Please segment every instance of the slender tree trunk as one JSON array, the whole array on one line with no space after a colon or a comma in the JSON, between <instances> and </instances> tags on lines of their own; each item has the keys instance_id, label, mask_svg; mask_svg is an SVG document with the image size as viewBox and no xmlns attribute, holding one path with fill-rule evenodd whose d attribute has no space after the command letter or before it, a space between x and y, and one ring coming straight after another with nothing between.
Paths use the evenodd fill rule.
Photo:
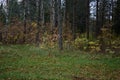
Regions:
<instances>
[{"instance_id":1,"label":"slender tree trunk","mask_svg":"<svg viewBox=\"0 0 120 80\"><path fill-rule=\"evenodd\" d=\"M63 22L65 22L65 21L66 9L65 4L66 6L66 0L64 0L63 5L64 6L63 11Z\"/></svg>"},{"instance_id":2,"label":"slender tree trunk","mask_svg":"<svg viewBox=\"0 0 120 80\"><path fill-rule=\"evenodd\" d=\"M75 33L75 0L73 0L73 14L72 18L73 16L72 27L73 37L74 41L76 36Z\"/></svg>"},{"instance_id":3,"label":"slender tree trunk","mask_svg":"<svg viewBox=\"0 0 120 80\"><path fill-rule=\"evenodd\" d=\"M1 14L2 12L3 7L3 3L1 3L0 8L0 22L1 20L0 25L0 43L2 40L2 30L1 26L3 25L1 25L2 21L1 19L3 18L1 18L3 14Z\"/></svg>"},{"instance_id":4,"label":"slender tree trunk","mask_svg":"<svg viewBox=\"0 0 120 80\"><path fill-rule=\"evenodd\" d=\"M30 1L28 0L26 0L27 4L26 5L27 11L27 15L30 16Z\"/></svg>"},{"instance_id":5,"label":"slender tree trunk","mask_svg":"<svg viewBox=\"0 0 120 80\"><path fill-rule=\"evenodd\" d=\"M112 22L114 18L114 4L113 0L111 0L111 4L112 14Z\"/></svg>"},{"instance_id":6,"label":"slender tree trunk","mask_svg":"<svg viewBox=\"0 0 120 80\"><path fill-rule=\"evenodd\" d=\"M112 5L110 1L109 3L108 12L108 17L109 25L111 22L111 9Z\"/></svg>"},{"instance_id":7,"label":"slender tree trunk","mask_svg":"<svg viewBox=\"0 0 120 80\"><path fill-rule=\"evenodd\" d=\"M101 15L100 18L101 16L100 22L101 22L100 26L103 27L103 26L106 21L106 17L105 19L106 15L105 16L106 12L107 0L102 0L101 3L101 7L100 5L101 9L101 12L100 10Z\"/></svg>"},{"instance_id":8,"label":"slender tree trunk","mask_svg":"<svg viewBox=\"0 0 120 80\"><path fill-rule=\"evenodd\" d=\"M90 9L89 4L89 0L86 0L86 29L87 33L86 36L87 34L87 39L89 39L89 18L90 12L89 7Z\"/></svg>"},{"instance_id":9,"label":"slender tree trunk","mask_svg":"<svg viewBox=\"0 0 120 80\"><path fill-rule=\"evenodd\" d=\"M23 18L24 24L24 30L23 34L24 32L23 43L26 43L26 38L27 28L26 30L27 24L27 19L26 21L27 15L27 0L25 0L23 1L24 7L24 20Z\"/></svg>"},{"instance_id":10,"label":"slender tree trunk","mask_svg":"<svg viewBox=\"0 0 120 80\"><path fill-rule=\"evenodd\" d=\"M100 29L99 28L99 18L98 20L99 16L99 0L96 0L96 26L95 31L96 35L95 33L96 39L99 34Z\"/></svg>"},{"instance_id":11,"label":"slender tree trunk","mask_svg":"<svg viewBox=\"0 0 120 80\"><path fill-rule=\"evenodd\" d=\"M51 32L53 32L53 28L55 28L55 0L50 0L50 4L51 8L50 13L50 20L51 28Z\"/></svg>"},{"instance_id":12,"label":"slender tree trunk","mask_svg":"<svg viewBox=\"0 0 120 80\"><path fill-rule=\"evenodd\" d=\"M44 24L44 9L43 4L44 4L43 0L38 0L36 1L37 9L37 28L36 39L36 43L38 47L40 44L40 30L42 26L43 28Z\"/></svg>"},{"instance_id":13,"label":"slender tree trunk","mask_svg":"<svg viewBox=\"0 0 120 80\"><path fill-rule=\"evenodd\" d=\"M37 8L37 27L36 40L36 45L39 46L40 44L40 32L41 22L40 24L41 20L41 13L40 15L41 11L40 13L41 9L41 0L37 0L36 2Z\"/></svg>"},{"instance_id":14,"label":"slender tree trunk","mask_svg":"<svg viewBox=\"0 0 120 80\"><path fill-rule=\"evenodd\" d=\"M9 0L6 0L6 26L8 26L9 22Z\"/></svg>"},{"instance_id":15,"label":"slender tree trunk","mask_svg":"<svg viewBox=\"0 0 120 80\"><path fill-rule=\"evenodd\" d=\"M58 34L59 32L58 36L59 38L58 39L59 45L59 49L62 50L63 49L62 36L62 21L61 8L61 0L58 0Z\"/></svg>"},{"instance_id":16,"label":"slender tree trunk","mask_svg":"<svg viewBox=\"0 0 120 80\"><path fill-rule=\"evenodd\" d=\"M65 27L68 27L68 8L67 10L68 6L68 0L65 0Z\"/></svg>"},{"instance_id":17,"label":"slender tree trunk","mask_svg":"<svg viewBox=\"0 0 120 80\"><path fill-rule=\"evenodd\" d=\"M41 0L41 14L40 12L41 16L40 15L41 18L41 26L44 27L45 20L44 17L44 0Z\"/></svg>"},{"instance_id":18,"label":"slender tree trunk","mask_svg":"<svg viewBox=\"0 0 120 80\"><path fill-rule=\"evenodd\" d=\"M57 12L58 12L57 8L58 2L57 4L57 0L55 0L55 27L59 26L58 25L58 16Z\"/></svg>"},{"instance_id":19,"label":"slender tree trunk","mask_svg":"<svg viewBox=\"0 0 120 80\"><path fill-rule=\"evenodd\" d=\"M102 1L102 5L101 14L101 27L103 27L105 19L104 16L105 11L104 13L105 9L104 4L104 1Z\"/></svg>"}]
</instances>

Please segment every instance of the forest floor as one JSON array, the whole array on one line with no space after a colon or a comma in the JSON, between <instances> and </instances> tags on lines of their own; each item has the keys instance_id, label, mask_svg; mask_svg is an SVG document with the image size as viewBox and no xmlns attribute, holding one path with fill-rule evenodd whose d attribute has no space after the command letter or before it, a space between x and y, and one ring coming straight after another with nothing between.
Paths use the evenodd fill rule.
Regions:
<instances>
[{"instance_id":1,"label":"forest floor","mask_svg":"<svg viewBox=\"0 0 120 80\"><path fill-rule=\"evenodd\" d=\"M59 51L54 49L50 50L44 49L40 49L40 48L28 45L8 45L6 46L0 45L0 80L120 80L120 57L113 56L110 54L95 54L79 51L65 51L59 52Z\"/></svg>"}]
</instances>

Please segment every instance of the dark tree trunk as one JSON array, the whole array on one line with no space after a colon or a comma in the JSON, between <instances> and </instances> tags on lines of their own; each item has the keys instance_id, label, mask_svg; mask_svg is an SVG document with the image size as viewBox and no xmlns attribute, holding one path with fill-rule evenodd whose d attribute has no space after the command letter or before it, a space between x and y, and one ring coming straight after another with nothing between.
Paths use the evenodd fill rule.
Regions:
<instances>
[{"instance_id":1,"label":"dark tree trunk","mask_svg":"<svg viewBox=\"0 0 120 80\"><path fill-rule=\"evenodd\" d=\"M2 42L2 32L0 32L0 42Z\"/></svg>"},{"instance_id":2,"label":"dark tree trunk","mask_svg":"<svg viewBox=\"0 0 120 80\"><path fill-rule=\"evenodd\" d=\"M111 0L111 4L112 14L112 22L114 18L114 4L113 0Z\"/></svg>"},{"instance_id":3,"label":"dark tree trunk","mask_svg":"<svg viewBox=\"0 0 120 80\"><path fill-rule=\"evenodd\" d=\"M6 0L6 5L7 3L6 8L6 26L8 26L9 22L9 0Z\"/></svg>"},{"instance_id":4,"label":"dark tree trunk","mask_svg":"<svg viewBox=\"0 0 120 80\"><path fill-rule=\"evenodd\" d=\"M65 27L68 27L68 8L67 10L68 6L68 0L65 0Z\"/></svg>"},{"instance_id":5,"label":"dark tree trunk","mask_svg":"<svg viewBox=\"0 0 120 80\"><path fill-rule=\"evenodd\" d=\"M59 49L62 50L63 49L62 36L62 21L61 8L61 0L58 0L58 40L59 44L58 42L59 46Z\"/></svg>"},{"instance_id":6,"label":"dark tree trunk","mask_svg":"<svg viewBox=\"0 0 120 80\"><path fill-rule=\"evenodd\" d=\"M41 13L40 15L41 11L40 13L41 9L41 0L37 0L36 2L37 8L37 27L36 40L36 45L39 46L40 44L40 30L41 22L40 24L41 20Z\"/></svg>"},{"instance_id":7,"label":"dark tree trunk","mask_svg":"<svg viewBox=\"0 0 120 80\"><path fill-rule=\"evenodd\" d=\"M72 23L72 27L73 39L75 40L76 35L75 34L75 0L73 0L73 17L72 15L73 18Z\"/></svg>"},{"instance_id":8,"label":"dark tree trunk","mask_svg":"<svg viewBox=\"0 0 120 80\"><path fill-rule=\"evenodd\" d=\"M96 35L95 35L97 39L97 35L98 36L100 32L99 21L99 0L96 0L96 26L95 31Z\"/></svg>"},{"instance_id":9,"label":"dark tree trunk","mask_svg":"<svg viewBox=\"0 0 120 80\"><path fill-rule=\"evenodd\" d=\"M50 0L50 8L51 6L50 15L50 21L51 27L51 31L53 34L53 30L55 27L55 0Z\"/></svg>"},{"instance_id":10,"label":"dark tree trunk","mask_svg":"<svg viewBox=\"0 0 120 80\"><path fill-rule=\"evenodd\" d=\"M87 35L87 39L89 39L89 22L90 10L89 4L89 0L86 0L86 29Z\"/></svg>"},{"instance_id":11,"label":"dark tree trunk","mask_svg":"<svg viewBox=\"0 0 120 80\"><path fill-rule=\"evenodd\" d=\"M58 25L58 18L57 11L58 13L57 8L57 4L58 6L57 0L55 0L55 27L59 26Z\"/></svg>"},{"instance_id":12,"label":"dark tree trunk","mask_svg":"<svg viewBox=\"0 0 120 80\"><path fill-rule=\"evenodd\" d=\"M24 24L24 33L23 31L24 34L23 39L23 43L26 43L26 35L27 31L26 26L27 28L27 21L26 23L27 19L26 21L27 15L27 0L25 0L23 1L24 7L24 20L23 18Z\"/></svg>"}]
</instances>

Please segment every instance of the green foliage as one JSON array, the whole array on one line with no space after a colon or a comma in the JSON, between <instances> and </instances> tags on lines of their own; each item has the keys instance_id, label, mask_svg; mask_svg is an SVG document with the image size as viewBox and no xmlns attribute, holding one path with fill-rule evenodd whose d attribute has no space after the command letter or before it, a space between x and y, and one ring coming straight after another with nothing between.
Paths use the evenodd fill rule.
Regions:
<instances>
[{"instance_id":1,"label":"green foliage","mask_svg":"<svg viewBox=\"0 0 120 80\"><path fill-rule=\"evenodd\" d=\"M108 45L110 44L111 40L112 39L114 35L112 33L110 28L101 28L101 36L100 34L99 39L102 38L103 39L105 44ZM109 25L106 26L111 27Z\"/></svg>"},{"instance_id":2,"label":"green foliage","mask_svg":"<svg viewBox=\"0 0 120 80\"><path fill-rule=\"evenodd\" d=\"M100 46L99 40L95 40L97 41L89 41L88 45L89 43L89 50L92 52L90 53L96 52L100 52L101 51Z\"/></svg>"},{"instance_id":3,"label":"green foliage","mask_svg":"<svg viewBox=\"0 0 120 80\"><path fill-rule=\"evenodd\" d=\"M86 49L88 44L88 40L85 38L83 38L77 37L74 42L74 44L75 48L85 50Z\"/></svg>"},{"instance_id":4,"label":"green foliage","mask_svg":"<svg viewBox=\"0 0 120 80\"><path fill-rule=\"evenodd\" d=\"M112 53L118 53L119 55L119 51L118 51L120 48L120 41L119 37L115 37L114 33L113 35L112 33L110 29L110 28L105 28L105 27L101 29L102 32L100 37L99 38L100 41L101 39L100 43L101 47L103 47L105 51L105 52ZM109 26L110 27L110 25L106 25L104 26Z\"/></svg>"},{"instance_id":5,"label":"green foliage","mask_svg":"<svg viewBox=\"0 0 120 80\"><path fill-rule=\"evenodd\" d=\"M72 52L70 51L64 51L62 52L63 54L56 49L52 50L51 56L47 55L50 53L48 51L31 45L12 45L6 46L2 45L1 47L0 45L0 80L30 80L28 79L33 80L74 80L75 77L82 79L89 80L87 79L94 80L92 79L97 80L119 80L120 78L119 79L120 73L119 75L120 67L120 63L119 65L120 59L120 57L113 57L110 55L92 54L86 54L88 53L83 54L83 52L77 51L78 50Z\"/></svg>"},{"instance_id":6,"label":"green foliage","mask_svg":"<svg viewBox=\"0 0 120 80\"><path fill-rule=\"evenodd\" d=\"M84 38L83 34L81 37L77 37L73 43L75 44L73 44L76 50L77 49L78 49L90 51L91 53L96 52L100 52L101 51L100 47L100 43L99 40L89 40L85 38Z\"/></svg>"}]
</instances>

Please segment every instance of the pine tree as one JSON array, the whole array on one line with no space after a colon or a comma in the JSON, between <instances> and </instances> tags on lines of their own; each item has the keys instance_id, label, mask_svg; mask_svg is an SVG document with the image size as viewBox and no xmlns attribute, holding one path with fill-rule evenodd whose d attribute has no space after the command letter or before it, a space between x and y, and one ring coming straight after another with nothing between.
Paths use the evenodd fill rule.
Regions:
<instances>
[{"instance_id":1,"label":"pine tree","mask_svg":"<svg viewBox=\"0 0 120 80\"><path fill-rule=\"evenodd\" d=\"M61 0L58 0L58 38L59 36L58 40L59 44L58 42L59 46L59 49L62 50L63 49L62 36L62 21L61 8Z\"/></svg>"},{"instance_id":2,"label":"pine tree","mask_svg":"<svg viewBox=\"0 0 120 80\"><path fill-rule=\"evenodd\" d=\"M115 11L114 16L114 24L113 29L117 36L120 35L120 0L117 0Z\"/></svg>"}]
</instances>

